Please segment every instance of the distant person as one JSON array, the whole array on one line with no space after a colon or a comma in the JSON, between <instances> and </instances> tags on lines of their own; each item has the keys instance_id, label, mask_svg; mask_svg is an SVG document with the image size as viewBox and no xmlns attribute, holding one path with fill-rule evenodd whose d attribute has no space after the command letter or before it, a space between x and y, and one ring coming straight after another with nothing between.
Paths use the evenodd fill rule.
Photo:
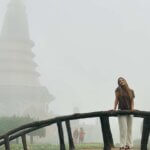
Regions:
<instances>
[{"instance_id":1,"label":"distant person","mask_svg":"<svg viewBox=\"0 0 150 150\"><path fill-rule=\"evenodd\" d=\"M85 133L83 129L84 128L80 128L79 135L79 144L83 144Z\"/></svg>"},{"instance_id":2,"label":"distant person","mask_svg":"<svg viewBox=\"0 0 150 150\"><path fill-rule=\"evenodd\" d=\"M79 135L78 129L76 128L73 133L73 139L75 144L77 144Z\"/></svg>"},{"instance_id":3,"label":"distant person","mask_svg":"<svg viewBox=\"0 0 150 150\"><path fill-rule=\"evenodd\" d=\"M127 82L123 77L119 77L118 80L118 86L115 91L115 97L114 110L116 110L118 104L118 109L121 110L129 110L133 111L134 109L134 96L135 98L134 91L131 89L130 89L127 83ZM119 127L120 131L120 150L124 150L123 149L127 150L133 147L132 132L132 125L133 115L123 115L118 116Z\"/></svg>"}]
</instances>

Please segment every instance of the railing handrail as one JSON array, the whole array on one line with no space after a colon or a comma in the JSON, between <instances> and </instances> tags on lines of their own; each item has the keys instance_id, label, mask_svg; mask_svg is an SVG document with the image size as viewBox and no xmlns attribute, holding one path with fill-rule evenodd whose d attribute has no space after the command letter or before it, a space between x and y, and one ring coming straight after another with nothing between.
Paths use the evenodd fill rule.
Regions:
<instances>
[{"instance_id":1,"label":"railing handrail","mask_svg":"<svg viewBox=\"0 0 150 150\"><path fill-rule=\"evenodd\" d=\"M134 110L135 111L123 110L124 111L120 110L115 111L113 110L109 110L107 111L99 111L87 113L78 113L70 115L66 115L53 118L45 120L40 121L36 121L31 123L26 124L11 130L4 134L0 136L0 146L4 144L5 143L4 141L5 137L8 137L9 141L10 141L16 138L31 132L35 130L37 130L44 127L49 126L56 123L57 125L60 122L73 120L80 119L90 118L97 117L103 117L103 116L107 117L111 117L121 115L134 115L134 117L139 117L143 118L148 116L149 118L150 116L150 111L146 111Z\"/></svg>"},{"instance_id":2,"label":"railing handrail","mask_svg":"<svg viewBox=\"0 0 150 150\"><path fill-rule=\"evenodd\" d=\"M144 111L136 110L132 111L126 110L109 110L107 111L99 111L87 113L76 113L74 114L61 116L48 119L40 121L36 121L31 123L26 123L28 124L23 125L11 130L4 134L0 136L0 140L1 139L5 137L5 135L9 135L8 136L15 133L16 132L20 131L21 130L33 127L37 126L36 127L46 124L50 125L56 123L57 121L61 121L62 123L62 121L71 120L81 119L88 118L104 116L108 116L111 117L121 115L134 115L134 117L139 117L144 118L146 116L150 116L150 111Z\"/></svg>"}]
</instances>

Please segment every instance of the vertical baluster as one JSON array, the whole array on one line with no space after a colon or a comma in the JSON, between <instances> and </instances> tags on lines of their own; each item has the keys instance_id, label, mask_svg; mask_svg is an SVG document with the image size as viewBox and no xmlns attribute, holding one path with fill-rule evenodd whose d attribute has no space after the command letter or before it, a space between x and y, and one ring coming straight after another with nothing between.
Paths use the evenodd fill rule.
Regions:
<instances>
[{"instance_id":1,"label":"vertical baluster","mask_svg":"<svg viewBox=\"0 0 150 150\"><path fill-rule=\"evenodd\" d=\"M66 124L67 131L69 143L69 150L75 150L74 142L73 141L71 129L70 122L69 120L65 122Z\"/></svg>"},{"instance_id":2,"label":"vertical baluster","mask_svg":"<svg viewBox=\"0 0 150 150\"><path fill-rule=\"evenodd\" d=\"M143 121L143 127L142 132L141 145L141 150L147 150L148 138L149 138L150 130L150 117L145 117Z\"/></svg>"},{"instance_id":3,"label":"vertical baluster","mask_svg":"<svg viewBox=\"0 0 150 150\"><path fill-rule=\"evenodd\" d=\"M104 145L104 150L111 150L111 147L114 147L113 140L110 128L109 119L109 118L105 116L101 116L103 117L100 117L101 124L103 137Z\"/></svg>"},{"instance_id":4,"label":"vertical baluster","mask_svg":"<svg viewBox=\"0 0 150 150\"><path fill-rule=\"evenodd\" d=\"M10 150L9 138L7 134L4 138L5 146L5 150Z\"/></svg>"},{"instance_id":5,"label":"vertical baluster","mask_svg":"<svg viewBox=\"0 0 150 150\"><path fill-rule=\"evenodd\" d=\"M58 131L59 135L60 145L60 150L66 150L65 145L64 139L64 135L63 131L62 122L57 122Z\"/></svg>"},{"instance_id":6,"label":"vertical baluster","mask_svg":"<svg viewBox=\"0 0 150 150\"><path fill-rule=\"evenodd\" d=\"M110 126L109 117L105 117L106 125L107 131L106 129L108 138L109 139L109 143L111 147L114 147L114 144L112 135Z\"/></svg>"},{"instance_id":7,"label":"vertical baluster","mask_svg":"<svg viewBox=\"0 0 150 150\"><path fill-rule=\"evenodd\" d=\"M22 140L23 148L24 150L28 150L27 145L26 139L26 135L23 135L21 136Z\"/></svg>"}]
</instances>

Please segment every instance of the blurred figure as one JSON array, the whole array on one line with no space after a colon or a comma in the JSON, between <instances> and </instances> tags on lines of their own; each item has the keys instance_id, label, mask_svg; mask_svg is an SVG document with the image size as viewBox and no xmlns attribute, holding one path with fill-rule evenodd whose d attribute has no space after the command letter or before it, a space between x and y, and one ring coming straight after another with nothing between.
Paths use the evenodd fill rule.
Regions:
<instances>
[{"instance_id":1,"label":"blurred figure","mask_svg":"<svg viewBox=\"0 0 150 150\"><path fill-rule=\"evenodd\" d=\"M78 139L79 135L78 129L76 128L73 133L73 136L74 144L77 144Z\"/></svg>"},{"instance_id":2,"label":"blurred figure","mask_svg":"<svg viewBox=\"0 0 150 150\"><path fill-rule=\"evenodd\" d=\"M83 144L85 133L83 129L84 128L80 128L79 135L79 144Z\"/></svg>"}]
</instances>

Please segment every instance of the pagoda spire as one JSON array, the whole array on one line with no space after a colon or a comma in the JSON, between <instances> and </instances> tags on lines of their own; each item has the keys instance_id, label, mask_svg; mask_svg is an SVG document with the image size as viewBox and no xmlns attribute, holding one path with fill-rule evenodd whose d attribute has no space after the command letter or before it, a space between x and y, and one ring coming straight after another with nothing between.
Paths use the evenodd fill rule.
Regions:
<instances>
[{"instance_id":1,"label":"pagoda spire","mask_svg":"<svg viewBox=\"0 0 150 150\"><path fill-rule=\"evenodd\" d=\"M26 11L24 4L22 0L10 0L6 13L4 19L5 17L3 25L1 32L1 38L7 40L23 40L30 41L29 30Z\"/></svg>"},{"instance_id":2,"label":"pagoda spire","mask_svg":"<svg viewBox=\"0 0 150 150\"><path fill-rule=\"evenodd\" d=\"M4 19L3 27L2 28L0 38L0 85L17 85L15 84L24 85L32 85L30 86L36 85L40 85L38 78L39 74L36 70L37 65L33 60L34 55L31 48L33 47L34 43L30 40L28 23L27 19L27 15L26 13L24 4L22 0L10 0ZM15 77L18 76L18 78Z\"/></svg>"}]
</instances>

